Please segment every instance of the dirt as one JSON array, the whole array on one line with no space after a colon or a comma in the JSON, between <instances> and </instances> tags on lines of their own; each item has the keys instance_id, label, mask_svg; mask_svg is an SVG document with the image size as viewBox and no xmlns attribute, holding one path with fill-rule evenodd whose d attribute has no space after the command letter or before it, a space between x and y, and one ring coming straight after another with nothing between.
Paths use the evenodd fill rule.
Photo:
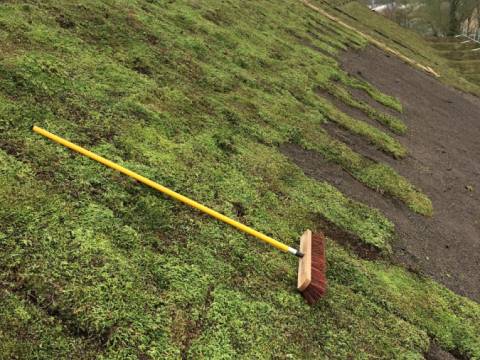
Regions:
<instances>
[{"instance_id":1,"label":"dirt","mask_svg":"<svg viewBox=\"0 0 480 360\"><path fill-rule=\"evenodd\" d=\"M375 108L381 112L389 114L398 117L403 118L402 116L403 114L397 110L391 108L378 102L374 99L364 90L351 87L349 87L348 90L356 99L362 101Z\"/></svg>"},{"instance_id":2,"label":"dirt","mask_svg":"<svg viewBox=\"0 0 480 360\"><path fill-rule=\"evenodd\" d=\"M322 216L319 216L316 222L316 226L315 231L320 230L325 235L331 239L335 239L335 241L343 246L347 247L354 252L362 259L372 260L381 259L385 257L383 253L375 246L367 244L363 241L355 234L340 228Z\"/></svg>"},{"instance_id":3,"label":"dirt","mask_svg":"<svg viewBox=\"0 0 480 360\"><path fill-rule=\"evenodd\" d=\"M426 360L452 360L463 359L460 355L456 356L450 353L443 350L436 342L432 341L431 341L429 349L425 357Z\"/></svg>"},{"instance_id":4,"label":"dirt","mask_svg":"<svg viewBox=\"0 0 480 360\"><path fill-rule=\"evenodd\" d=\"M346 114L355 119L357 119L367 123L370 125L390 134L392 133L388 127L371 118L361 110L357 108L348 105L333 95L329 93L325 90L319 88L315 91L320 97L325 98L337 108ZM355 93L349 89L350 93L359 100L366 102L364 98L357 97L358 92ZM371 105L371 103L368 104Z\"/></svg>"},{"instance_id":5,"label":"dirt","mask_svg":"<svg viewBox=\"0 0 480 360\"><path fill-rule=\"evenodd\" d=\"M384 212L396 225L397 238L393 243L393 261L431 277L457 293L480 303L480 99L448 87L432 77L373 47L360 51L349 51L342 56L342 67L351 74L365 79L387 94L397 97L404 106L403 119L409 128L405 136L395 136L409 151L409 156L401 160L395 160L378 151L366 142L348 134L350 146L360 153L378 161L387 162L398 172L429 196L433 203L435 214L431 217L425 217L414 213L399 201L384 196L367 188L339 167L326 162L319 154L301 149L292 145L282 146L282 151L300 166L306 174L316 179L329 181L349 196ZM336 135L345 139L346 135L335 129ZM384 110L381 104L375 104L377 109Z\"/></svg>"},{"instance_id":6,"label":"dirt","mask_svg":"<svg viewBox=\"0 0 480 360\"><path fill-rule=\"evenodd\" d=\"M394 198L387 197L367 187L359 182L339 165L328 161L318 152L306 150L295 144L283 144L280 148L281 152L295 162L304 172L308 176L320 181L325 181L333 185L349 197L366 204L379 209L391 219L397 212L401 212L402 214L421 219L420 215L412 214L410 210L400 201ZM356 236L340 229L326 220L322 218L318 220L318 229L325 233L328 237L349 248L362 258L371 260L382 257L379 250L377 251L369 247ZM417 272L422 271L413 261L405 262L400 263L406 265L408 269ZM369 153L375 151L373 148L368 148ZM398 262L396 258L392 258L393 261ZM354 142L350 141L349 146ZM355 143L359 144L356 140Z\"/></svg>"}]
</instances>

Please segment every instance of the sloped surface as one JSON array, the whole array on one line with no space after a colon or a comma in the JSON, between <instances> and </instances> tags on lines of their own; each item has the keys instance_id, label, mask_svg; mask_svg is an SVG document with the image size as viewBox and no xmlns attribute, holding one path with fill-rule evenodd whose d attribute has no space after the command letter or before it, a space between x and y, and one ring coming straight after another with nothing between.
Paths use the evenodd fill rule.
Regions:
<instances>
[{"instance_id":1,"label":"sloped surface","mask_svg":"<svg viewBox=\"0 0 480 360\"><path fill-rule=\"evenodd\" d=\"M351 96L341 89L363 89L373 99L401 112L402 104L371 85L343 72L337 60L341 51L366 45L365 41L294 1L143 1L56 1L29 2L5 1L0 6L0 258L0 352L4 358L57 359L273 358L350 358L363 354L376 358L422 357L434 337L442 348L472 357L479 355L479 305L426 278L384 261L361 259L331 239L327 239L329 293L314 308L308 307L295 289L297 259L278 252L159 195L123 177L31 134L33 122L296 247L302 231L315 226L320 216L379 252L388 252L396 229L384 214L341 193L333 182L312 180L280 152L279 145L292 142L323 155L380 196L392 196L413 212L428 215L432 210L430 199L406 177L402 177L386 162L409 151L384 128L347 115L318 93L318 88L336 88L344 101ZM386 154L383 162L368 158L324 130L333 123Z\"/></svg>"}]
</instances>

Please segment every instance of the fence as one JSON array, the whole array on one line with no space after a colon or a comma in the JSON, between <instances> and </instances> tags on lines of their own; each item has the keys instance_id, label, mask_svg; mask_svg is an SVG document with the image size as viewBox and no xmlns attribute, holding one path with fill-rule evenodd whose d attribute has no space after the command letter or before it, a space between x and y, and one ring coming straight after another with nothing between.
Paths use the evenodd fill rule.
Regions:
<instances>
[{"instance_id":1,"label":"fence","mask_svg":"<svg viewBox=\"0 0 480 360\"><path fill-rule=\"evenodd\" d=\"M471 51L480 51L480 29L476 29L478 30L472 34L468 34L467 32L462 32L464 33L454 36L457 38L465 38L466 40L461 43L464 43L473 42L477 44L479 46Z\"/></svg>"}]
</instances>

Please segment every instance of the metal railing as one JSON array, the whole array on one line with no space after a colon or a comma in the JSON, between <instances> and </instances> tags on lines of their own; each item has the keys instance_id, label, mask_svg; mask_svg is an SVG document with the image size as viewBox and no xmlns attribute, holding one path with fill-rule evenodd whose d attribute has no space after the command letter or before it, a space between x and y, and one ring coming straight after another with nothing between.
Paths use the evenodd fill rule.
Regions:
<instances>
[{"instance_id":1,"label":"metal railing","mask_svg":"<svg viewBox=\"0 0 480 360\"><path fill-rule=\"evenodd\" d=\"M464 38L467 40L460 42L463 43L468 43L473 42L479 45L479 47L471 50L474 51L480 51L480 29L475 32L476 33L470 34L464 32L455 36L457 38Z\"/></svg>"}]
</instances>

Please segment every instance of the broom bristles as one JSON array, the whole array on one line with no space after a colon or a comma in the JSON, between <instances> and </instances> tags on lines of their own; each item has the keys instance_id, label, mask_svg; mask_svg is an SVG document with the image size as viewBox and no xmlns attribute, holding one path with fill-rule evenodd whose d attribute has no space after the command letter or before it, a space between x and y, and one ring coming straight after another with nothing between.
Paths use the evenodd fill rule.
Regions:
<instances>
[{"instance_id":1,"label":"broom bristles","mask_svg":"<svg viewBox=\"0 0 480 360\"><path fill-rule=\"evenodd\" d=\"M302 294L308 303L311 305L315 304L321 297L325 295L327 289L326 268L325 245L325 236L321 233L312 234L311 249L311 282L302 292Z\"/></svg>"}]
</instances>

